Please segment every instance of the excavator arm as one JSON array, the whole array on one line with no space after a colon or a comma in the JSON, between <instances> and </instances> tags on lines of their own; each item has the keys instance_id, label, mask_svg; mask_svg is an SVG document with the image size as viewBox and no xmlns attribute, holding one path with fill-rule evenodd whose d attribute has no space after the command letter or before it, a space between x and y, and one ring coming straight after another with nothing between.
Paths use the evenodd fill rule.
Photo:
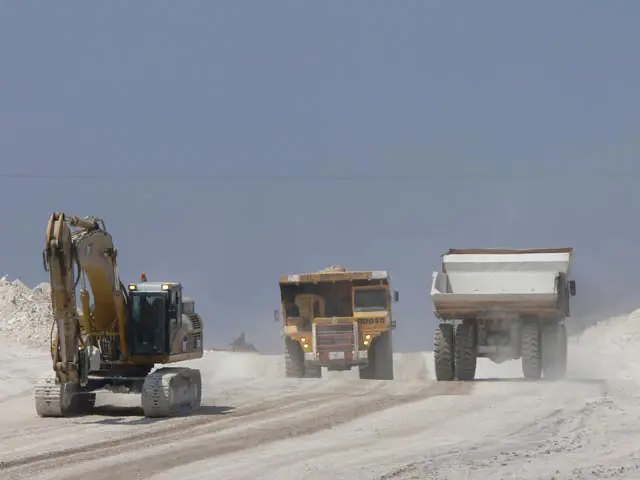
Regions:
<instances>
[{"instance_id":1,"label":"excavator arm","mask_svg":"<svg viewBox=\"0 0 640 480\"><path fill-rule=\"evenodd\" d=\"M125 290L119 278L116 258L117 252L102 220L94 217L79 218L55 211L49 219L46 236L46 245L43 254L44 265L50 276L52 309L56 328L52 348L53 368L59 383L85 384L91 362L95 367L96 355L115 361L129 359L125 333L127 317ZM78 313L75 290L77 283L81 282L80 296L83 314ZM93 310L90 305L87 281L90 285L94 301Z\"/></svg>"},{"instance_id":2,"label":"excavator arm","mask_svg":"<svg viewBox=\"0 0 640 480\"><path fill-rule=\"evenodd\" d=\"M77 314L75 302L75 288L73 251L70 228L63 213L54 212L50 217L47 228L45 249L43 253L43 257L45 268L50 274L51 296L52 307L56 329L55 337L58 348L52 348L53 368L60 383L72 382L76 384L80 382L78 367L79 326L77 320Z\"/></svg>"}]
</instances>

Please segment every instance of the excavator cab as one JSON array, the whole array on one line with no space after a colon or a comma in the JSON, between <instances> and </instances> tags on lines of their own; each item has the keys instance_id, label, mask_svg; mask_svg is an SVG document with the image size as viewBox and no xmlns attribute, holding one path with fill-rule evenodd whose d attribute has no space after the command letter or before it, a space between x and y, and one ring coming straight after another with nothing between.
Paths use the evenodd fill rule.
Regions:
<instances>
[{"instance_id":1,"label":"excavator cab","mask_svg":"<svg viewBox=\"0 0 640 480\"><path fill-rule=\"evenodd\" d=\"M173 351L171 339L175 336L180 326L181 310L181 284L174 283L147 282L146 277L142 276L140 283L129 284L129 322L127 335L130 354L134 356L161 356L170 355L177 352Z\"/></svg>"}]
</instances>

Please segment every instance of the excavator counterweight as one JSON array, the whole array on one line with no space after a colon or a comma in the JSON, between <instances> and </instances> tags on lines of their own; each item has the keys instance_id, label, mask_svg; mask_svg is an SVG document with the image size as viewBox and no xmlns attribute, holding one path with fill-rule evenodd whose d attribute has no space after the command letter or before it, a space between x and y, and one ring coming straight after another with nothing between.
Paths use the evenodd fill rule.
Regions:
<instances>
[{"instance_id":1,"label":"excavator counterweight","mask_svg":"<svg viewBox=\"0 0 640 480\"><path fill-rule=\"evenodd\" d=\"M43 260L45 270L49 272L51 288L51 302L55 326L51 342L53 376L37 384L35 390L36 411L41 416L65 416L86 413L94 405L97 391L103 390L118 393L140 393L145 416L162 417L191 412L199 407L201 400L201 376L199 371L187 368L165 367L153 371L156 364L169 364L203 357L201 317L196 313L194 301L183 297L181 282L148 282L144 273L139 283L129 283L126 288L119 278L116 248L103 220L96 217L81 218L54 211L48 222ZM76 288L80 284L80 312L76 304Z\"/></svg>"}]
</instances>

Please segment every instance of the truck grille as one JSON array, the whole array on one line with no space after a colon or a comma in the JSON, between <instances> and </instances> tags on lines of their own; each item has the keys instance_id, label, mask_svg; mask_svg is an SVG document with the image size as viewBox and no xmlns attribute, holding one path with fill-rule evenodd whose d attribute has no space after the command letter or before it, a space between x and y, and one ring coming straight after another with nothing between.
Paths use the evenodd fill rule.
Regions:
<instances>
[{"instance_id":1,"label":"truck grille","mask_svg":"<svg viewBox=\"0 0 640 480\"><path fill-rule=\"evenodd\" d=\"M356 349L356 335L353 323L342 323L338 324L315 324L315 347L319 359L325 363L334 362L340 363L353 361Z\"/></svg>"}]
</instances>

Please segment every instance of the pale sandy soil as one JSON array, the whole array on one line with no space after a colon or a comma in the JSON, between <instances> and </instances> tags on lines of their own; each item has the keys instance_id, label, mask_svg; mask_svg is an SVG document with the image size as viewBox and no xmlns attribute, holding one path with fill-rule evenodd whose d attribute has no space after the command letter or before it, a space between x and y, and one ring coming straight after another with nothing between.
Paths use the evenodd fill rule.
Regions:
<instances>
[{"instance_id":1,"label":"pale sandy soil","mask_svg":"<svg viewBox=\"0 0 640 480\"><path fill-rule=\"evenodd\" d=\"M205 400L198 416L151 421L141 417L138 396L100 394L95 414L79 418L45 419L36 417L31 390L34 379L51 372L47 352L0 341L0 479L226 479L538 479L640 478L640 314L634 314L599 324L570 345L570 378L562 382L523 382L519 362L497 365L481 360L476 383L433 383L431 353L395 354L396 380L389 382L359 381L356 372L333 373L320 380L295 380L282 378L282 357L212 352L189 365L203 370Z\"/></svg>"}]
</instances>

